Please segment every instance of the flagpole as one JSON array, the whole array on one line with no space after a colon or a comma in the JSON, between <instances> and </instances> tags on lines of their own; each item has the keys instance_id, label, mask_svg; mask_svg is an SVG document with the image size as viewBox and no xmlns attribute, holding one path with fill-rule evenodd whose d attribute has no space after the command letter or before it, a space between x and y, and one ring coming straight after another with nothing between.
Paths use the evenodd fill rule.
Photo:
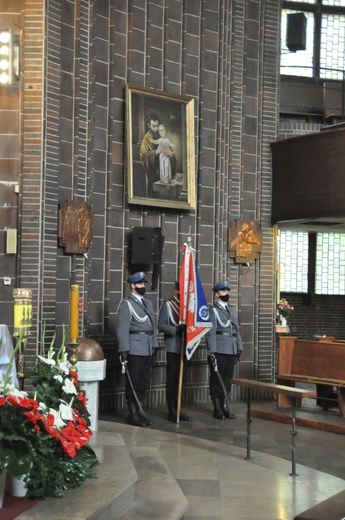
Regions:
<instances>
[{"instance_id":1,"label":"flagpole","mask_svg":"<svg viewBox=\"0 0 345 520\"><path fill-rule=\"evenodd\" d=\"M186 344L185 339L185 332L183 332L181 344L180 362L179 377L178 391L177 404L177 424L179 424L181 407L182 387L183 378L184 358L185 348Z\"/></svg>"},{"instance_id":2,"label":"flagpole","mask_svg":"<svg viewBox=\"0 0 345 520\"><path fill-rule=\"evenodd\" d=\"M180 358L179 381L178 385L177 408L176 412L177 418L176 424L179 424L181 408L182 390L183 380L184 364L184 360L186 349L186 331L184 331L182 335L181 341ZM189 234L187 241L188 248L190 248L192 240L191 236ZM185 320L184 322L180 322L180 324L186 324Z\"/></svg>"}]
</instances>

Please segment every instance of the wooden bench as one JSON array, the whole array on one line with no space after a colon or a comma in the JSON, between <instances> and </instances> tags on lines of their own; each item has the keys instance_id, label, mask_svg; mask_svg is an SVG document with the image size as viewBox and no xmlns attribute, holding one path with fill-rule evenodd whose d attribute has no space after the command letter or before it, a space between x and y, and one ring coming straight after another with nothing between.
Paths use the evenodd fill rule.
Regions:
<instances>
[{"instance_id":1,"label":"wooden bench","mask_svg":"<svg viewBox=\"0 0 345 520\"><path fill-rule=\"evenodd\" d=\"M248 393L247 402L247 459L250 458L251 410L251 390L259 390L268 392L279 395L284 395L288 402L291 408L292 420L292 429L291 433L292 437L292 454L291 458L292 464L291 476L297 476L296 469L296 438L297 434L296 427L296 412L297 402L300 402L302 398L309 397L310 392L303 389L294 388L290 386L286 386L273 383L259 381L246 379L232 379L231 384L247 389Z\"/></svg>"},{"instance_id":2,"label":"wooden bench","mask_svg":"<svg viewBox=\"0 0 345 520\"><path fill-rule=\"evenodd\" d=\"M294 336L279 337L277 376L277 383L289 386L295 386L295 382L301 382L315 384L318 389L329 387L329 396L316 393L313 397L321 400L322 403L329 402L338 403L340 414L345 417L345 341L337 341L332 338L321 338L317 341L309 340L299 340ZM289 403L282 394L278 398L278 406L289 406ZM333 387L336 393L332 397ZM324 409L328 408L324 403Z\"/></svg>"},{"instance_id":3,"label":"wooden bench","mask_svg":"<svg viewBox=\"0 0 345 520\"><path fill-rule=\"evenodd\" d=\"M345 516L345 491L341 491L343 492L338 493L332 497L330 497L313 507L301 513L294 517L294 520L344 520Z\"/></svg>"}]
</instances>

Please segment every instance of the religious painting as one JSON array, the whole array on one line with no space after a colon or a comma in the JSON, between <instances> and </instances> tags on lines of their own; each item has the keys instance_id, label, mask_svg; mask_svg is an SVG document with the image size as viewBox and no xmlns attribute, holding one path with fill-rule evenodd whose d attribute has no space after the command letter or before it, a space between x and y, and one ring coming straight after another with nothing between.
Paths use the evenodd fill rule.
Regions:
<instances>
[{"instance_id":1,"label":"religious painting","mask_svg":"<svg viewBox=\"0 0 345 520\"><path fill-rule=\"evenodd\" d=\"M194 134L194 100L188 97L164 93L145 88L126 85L126 166L128 194L128 203L182 209L195 209L195 157Z\"/></svg>"},{"instance_id":2,"label":"religious painting","mask_svg":"<svg viewBox=\"0 0 345 520\"><path fill-rule=\"evenodd\" d=\"M262 232L258 223L253 221L236 220L231 222L228 232L228 249L230 258L234 258L236 263L249 264L259 257L259 254L262 250Z\"/></svg>"},{"instance_id":3,"label":"religious painting","mask_svg":"<svg viewBox=\"0 0 345 520\"><path fill-rule=\"evenodd\" d=\"M90 206L86 202L74 200L68 200L60 203L59 214L59 230L58 234L59 238L59 246L64 247L66 253L84 254L90 246L92 235L93 217Z\"/></svg>"}]
</instances>

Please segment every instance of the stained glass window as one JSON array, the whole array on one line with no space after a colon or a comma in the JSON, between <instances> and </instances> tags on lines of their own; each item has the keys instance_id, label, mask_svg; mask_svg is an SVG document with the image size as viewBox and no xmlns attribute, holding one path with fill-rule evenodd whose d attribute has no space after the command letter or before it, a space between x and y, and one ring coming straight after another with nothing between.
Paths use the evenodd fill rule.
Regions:
<instances>
[{"instance_id":1,"label":"stained glass window","mask_svg":"<svg viewBox=\"0 0 345 520\"><path fill-rule=\"evenodd\" d=\"M345 234L335 233L317 233L315 284L315 294L326 294L341 295L345 294Z\"/></svg>"},{"instance_id":2,"label":"stained glass window","mask_svg":"<svg viewBox=\"0 0 345 520\"><path fill-rule=\"evenodd\" d=\"M298 232L286 230L282 230L278 236L278 258L280 281L280 292L287 292L308 293L308 232Z\"/></svg>"}]
</instances>

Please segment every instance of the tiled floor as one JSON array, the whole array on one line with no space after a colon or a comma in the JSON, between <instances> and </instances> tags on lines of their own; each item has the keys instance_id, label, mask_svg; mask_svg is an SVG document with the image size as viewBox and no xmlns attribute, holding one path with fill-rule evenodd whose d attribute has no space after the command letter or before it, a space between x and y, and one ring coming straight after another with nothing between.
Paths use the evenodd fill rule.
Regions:
<instances>
[{"instance_id":1,"label":"tiled floor","mask_svg":"<svg viewBox=\"0 0 345 520\"><path fill-rule=\"evenodd\" d=\"M246 402L232 404L231 411L237 415L237 420L216 421L212 416L211 403L202 403L184 408L193 418L193 422L176 425L167 421L165 408L148 410L147 414L154 422L152 429L126 427L126 416L101 416L100 419L118 423L118 429L128 446L139 445L156 446L189 501L189 507L184 520L293 520L295 515L345 489L345 436L297 426L296 450L297 476L291 477L291 425L254 418L251 425L251 459L246 461ZM345 420L333 412L323 413L316 406L306 406L297 415L315 417L319 420L342 424ZM253 403L253 408L276 409L274 402Z\"/></svg>"}]
</instances>

